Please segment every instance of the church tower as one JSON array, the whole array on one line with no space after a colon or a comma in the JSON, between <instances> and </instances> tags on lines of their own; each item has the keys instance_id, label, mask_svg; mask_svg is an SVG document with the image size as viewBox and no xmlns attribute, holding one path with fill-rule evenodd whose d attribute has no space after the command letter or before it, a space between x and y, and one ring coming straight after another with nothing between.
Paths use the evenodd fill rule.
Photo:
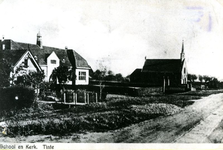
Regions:
<instances>
[{"instance_id":1,"label":"church tower","mask_svg":"<svg viewBox=\"0 0 223 150\"><path fill-rule=\"evenodd\" d=\"M40 30L37 35L37 39L36 46L37 44L40 48L41 50L43 48L42 43L42 37L40 33Z\"/></svg>"},{"instance_id":2,"label":"church tower","mask_svg":"<svg viewBox=\"0 0 223 150\"><path fill-rule=\"evenodd\" d=\"M184 46L184 39L182 42L182 50L180 56L181 61L183 61L185 59Z\"/></svg>"}]
</instances>

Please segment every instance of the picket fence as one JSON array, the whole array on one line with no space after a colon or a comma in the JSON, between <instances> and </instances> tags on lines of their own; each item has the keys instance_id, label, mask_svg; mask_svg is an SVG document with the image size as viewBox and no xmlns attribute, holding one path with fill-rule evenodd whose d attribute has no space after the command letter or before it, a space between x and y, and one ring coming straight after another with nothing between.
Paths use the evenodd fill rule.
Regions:
<instances>
[{"instance_id":1,"label":"picket fence","mask_svg":"<svg viewBox=\"0 0 223 150\"><path fill-rule=\"evenodd\" d=\"M83 105L93 103L97 103L98 101L98 93L89 91L78 91L70 90L65 92L64 91L63 98L63 102L64 104L75 105Z\"/></svg>"}]
</instances>

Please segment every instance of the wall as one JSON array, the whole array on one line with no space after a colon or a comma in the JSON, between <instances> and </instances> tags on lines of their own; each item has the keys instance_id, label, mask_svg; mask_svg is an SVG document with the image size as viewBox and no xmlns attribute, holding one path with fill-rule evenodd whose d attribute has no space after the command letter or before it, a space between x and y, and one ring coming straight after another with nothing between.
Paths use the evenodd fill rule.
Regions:
<instances>
[{"instance_id":1,"label":"wall","mask_svg":"<svg viewBox=\"0 0 223 150\"><path fill-rule=\"evenodd\" d=\"M45 73L46 77L45 80L49 81L49 78L52 73L52 72L54 69L55 68L59 67L60 63L59 61L60 61L56 54L54 53L56 52L52 52L48 58L47 59L47 64L46 75Z\"/></svg>"}]
</instances>

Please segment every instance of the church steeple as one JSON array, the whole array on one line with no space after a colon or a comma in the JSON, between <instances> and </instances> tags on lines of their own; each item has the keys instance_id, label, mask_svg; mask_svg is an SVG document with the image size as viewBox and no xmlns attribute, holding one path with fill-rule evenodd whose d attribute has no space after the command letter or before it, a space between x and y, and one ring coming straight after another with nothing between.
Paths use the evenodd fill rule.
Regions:
<instances>
[{"instance_id":1,"label":"church steeple","mask_svg":"<svg viewBox=\"0 0 223 150\"><path fill-rule=\"evenodd\" d=\"M39 31L37 35L37 40L36 45L37 45L42 49L43 48L42 45L42 37L40 31Z\"/></svg>"},{"instance_id":2,"label":"church steeple","mask_svg":"<svg viewBox=\"0 0 223 150\"><path fill-rule=\"evenodd\" d=\"M184 40L182 40L182 50L180 56L181 61L183 61L185 59L184 46Z\"/></svg>"}]
</instances>

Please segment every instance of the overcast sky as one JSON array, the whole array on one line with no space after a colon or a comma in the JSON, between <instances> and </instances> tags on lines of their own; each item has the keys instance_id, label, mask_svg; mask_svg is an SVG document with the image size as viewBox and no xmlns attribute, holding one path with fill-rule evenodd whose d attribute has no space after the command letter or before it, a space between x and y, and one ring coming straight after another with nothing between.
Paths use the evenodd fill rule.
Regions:
<instances>
[{"instance_id":1,"label":"overcast sky","mask_svg":"<svg viewBox=\"0 0 223 150\"><path fill-rule=\"evenodd\" d=\"M18 42L36 43L36 35L40 30L43 40L43 45L61 48L67 47L75 50L85 58L94 70L98 68L100 62L116 73L121 73L125 76L131 73L137 68L142 68L146 57L151 59L158 58L168 58L179 59L182 45L182 40L184 40L185 52L189 73L214 76L223 80L223 3L216 0L139 0L56 0L0 0L0 11L1 17L0 32L0 36L4 35L5 39L11 39Z\"/></svg>"}]
</instances>

